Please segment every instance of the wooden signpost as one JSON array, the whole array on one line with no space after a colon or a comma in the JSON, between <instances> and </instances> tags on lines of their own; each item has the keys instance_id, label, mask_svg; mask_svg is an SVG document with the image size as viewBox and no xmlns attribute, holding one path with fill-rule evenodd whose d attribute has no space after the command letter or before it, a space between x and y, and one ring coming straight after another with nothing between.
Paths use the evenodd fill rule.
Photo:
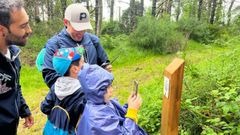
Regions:
<instances>
[{"instance_id":1,"label":"wooden signpost","mask_svg":"<svg viewBox=\"0 0 240 135\"><path fill-rule=\"evenodd\" d=\"M177 135L178 133L178 125L180 108L181 96L182 91L182 87L184 68L184 60L177 58L175 58L166 68L164 72L164 91L162 109L161 129L161 135Z\"/></svg>"}]
</instances>

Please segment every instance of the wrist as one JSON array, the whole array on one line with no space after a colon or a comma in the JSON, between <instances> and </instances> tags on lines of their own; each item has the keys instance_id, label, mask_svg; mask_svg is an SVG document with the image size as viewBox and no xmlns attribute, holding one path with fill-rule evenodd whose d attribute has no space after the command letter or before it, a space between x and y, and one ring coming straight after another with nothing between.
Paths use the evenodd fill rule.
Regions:
<instances>
[{"instance_id":1,"label":"wrist","mask_svg":"<svg viewBox=\"0 0 240 135\"><path fill-rule=\"evenodd\" d=\"M128 107L127 112L125 116L126 117L131 119L137 123L138 120L137 115L138 110L132 108L129 108Z\"/></svg>"}]
</instances>

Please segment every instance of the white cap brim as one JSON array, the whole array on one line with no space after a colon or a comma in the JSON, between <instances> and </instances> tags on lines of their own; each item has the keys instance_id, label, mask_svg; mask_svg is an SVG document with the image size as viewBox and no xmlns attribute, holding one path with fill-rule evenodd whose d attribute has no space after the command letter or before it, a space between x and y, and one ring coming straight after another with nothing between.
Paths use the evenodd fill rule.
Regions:
<instances>
[{"instance_id":1,"label":"white cap brim","mask_svg":"<svg viewBox=\"0 0 240 135\"><path fill-rule=\"evenodd\" d=\"M92 30L93 29L90 23L91 22L79 23L70 22L73 28L77 31L90 30Z\"/></svg>"}]
</instances>

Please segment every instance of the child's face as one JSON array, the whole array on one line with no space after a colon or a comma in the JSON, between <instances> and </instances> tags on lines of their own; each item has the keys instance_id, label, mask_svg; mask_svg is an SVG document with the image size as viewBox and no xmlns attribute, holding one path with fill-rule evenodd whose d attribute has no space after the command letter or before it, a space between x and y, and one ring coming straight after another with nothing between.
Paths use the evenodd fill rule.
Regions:
<instances>
[{"instance_id":1,"label":"child's face","mask_svg":"<svg viewBox=\"0 0 240 135\"><path fill-rule=\"evenodd\" d=\"M72 78L77 78L79 72L83 66L84 64L84 59L82 56L79 62L79 65L77 66L73 65L70 70L71 74L70 72L70 76L74 77Z\"/></svg>"},{"instance_id":2,"label":"child's face","mask_svg":"<svg viewBox=\"0 0 240 135\"><path fill-rule=\"evenodd\" d=\"M113 89L111 84L109 87L108 85L107 91L104 96L104 100L106 103L109 102L109 101L111 98L113 94Z\"/></svg>"}]
</instances>

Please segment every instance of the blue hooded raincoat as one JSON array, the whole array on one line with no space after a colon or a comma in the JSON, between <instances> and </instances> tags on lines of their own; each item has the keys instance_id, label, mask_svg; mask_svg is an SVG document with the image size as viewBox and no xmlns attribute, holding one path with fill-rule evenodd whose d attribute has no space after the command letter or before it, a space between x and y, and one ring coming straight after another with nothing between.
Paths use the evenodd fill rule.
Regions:
<instances>
[{"instance_id":1,"label":"blue hooded raincoat","mask_svg":"<svg viewBox=\"0 0 240 135\"><path fill-rule=\"evenodd\" d=\"M112 99L107 103L104 102L104 95L106 92L108 86L112 84L113 79L113 75L107 71L100 67L96 65L91 65L85 64L83 68L80 72L79 78L81 83L82 87L87 99L87 103L85 107L84 111L77 129L77 134L80 135L146 135L147 133L141 128L131 119L125 117L127 109L127 104L123 108L116 99Z\"/></svg>"}]
</instances>

